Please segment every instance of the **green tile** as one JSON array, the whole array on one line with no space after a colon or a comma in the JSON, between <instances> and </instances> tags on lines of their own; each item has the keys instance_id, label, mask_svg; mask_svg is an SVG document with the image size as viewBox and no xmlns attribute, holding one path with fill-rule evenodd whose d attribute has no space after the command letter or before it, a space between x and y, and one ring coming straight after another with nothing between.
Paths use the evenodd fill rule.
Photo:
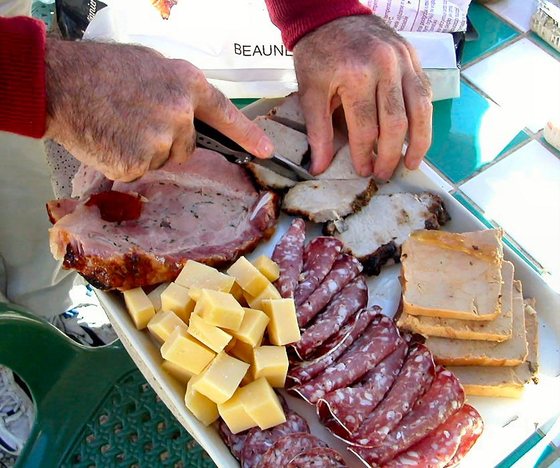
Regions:
<instances>
[{"instance_id":1,"label":"green tile","mask_svg":"<svg viewBox=\"0 0 560 468\"><path fill-rule=\"evenodd\" d=\"M520 34L515 29L492 12L483 6L475 3L471 3L468 15L474 27L479 34L479 39L475 41L470 41L465 44L463 55L462 63L466 65L476 59L518 36Z\"/></svg>"},{"instance_id":2,"label":"green tile","mask_svg":"<svg viewBox=\"0 0 560 468\"><path fill-rule=\"evenodd\" d=\"M560 53L559 51L555 49L534 32L532 30L529 35L529 38L539 45L540 47L544 49L554 57L558 60L560 60Z\"/></svg>"},{"instance_id":3,"label":"green tile","mask_svg":"<svg viewBox=\"0 0 560 468\"><path fill-rule=\"evenodd\" d=\"M250 98L238 98L236 99L232 99L232 102L240 109L256 101L258 99Z\"/></svg>"},{"instance_id":4,"label":"green tile","mask_svg":"<svg viewBox=\"0 0 560 468\"><path fill-rule=\"evenodd\" d=\"M510 123L506 115L499 107L487 100L466 83L461 82L460 98L435 102L433 118L433 142L426 158L449 178L452 182L457 183L465 179L478 171L505 151L529 138L522 130L521 124Z\"/></svg>"}]
</instances>

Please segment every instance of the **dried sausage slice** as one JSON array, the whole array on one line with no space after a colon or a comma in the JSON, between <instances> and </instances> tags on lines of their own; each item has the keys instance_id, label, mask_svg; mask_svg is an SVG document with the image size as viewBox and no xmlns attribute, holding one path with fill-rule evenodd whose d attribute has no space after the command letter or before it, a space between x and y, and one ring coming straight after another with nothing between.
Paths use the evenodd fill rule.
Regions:
<instances>
[{"instance_id":1,"label":"dried sausage slice","mask_svg":"<svg viewBox=\"0 0 560 468\"><path fill-rule=\"evenodd\" d=\"M360 384L356 386L338 389L328 394L317 402L317 411L320 419L331 432L346 440L357 431L364 421L383 399L397 377L403 364L407 349L407 344L402 340L400 346L370 371L366 375Z\"/></svg>"},{"instance_id":2,"label":"dried sausage slice","mask_svg":"<svg viewBox=\"0 0 560 468\"><path fill-rule=\"evenodd\" d=\"M314 404L328 393L334 390L348 386L355 382L396 349L401 340L397 329L392 319L382 315L378 315L359 338L335 362L325 369L323 373L312 380L291 389L307 401Z\"/></svg>"},{"instance_id":3,"label":"dried sausage slice","mask_svg":"<svg viewBox=\"0 0 560 468\"><path fill-rule=\"evenodd\" d=\"M289 298L293 296L298 283L298 279L303 266L303 247L305 239L305 222L300 218L296 218L292 222L290 227L277 244L272 255L272 260L278 264L280 271L280 275L275 284L280 294L284 298Z\"/></svg>"},{"instance_id":4,"label":"dried sausage slice","mask_svg":"<svg viewBox=\"0 0 560 468\"><path fill-rule=\"evenodd\" d=\"M482 418L474 408L470 407L470 405L464 405L470 408L470 411L474 418L473 425L467 429L466 434L462 438L455 454L446 466L447 467L452 467L458 465L476 442L482 433L484 425Z\"/></svg>"},{"instance_id":5,"label":"dried sausage slice","mask_svg":"<svg viewBox=\"0 0 560 468\"><path fill-rule=\"evenodd\" d=\"M359 312L335 335L316 350L318 357L311 361L305 361L299 364L293 366L289 369L287 379L293 383L300 384L312 379L329 366L349 348L357 338L367 327L378 314L380 310L378 307L371 309L365 309Z\"/></svg>"},{"instance_id":6,"label":"dried sausage slice","mask_svg":"<svg viewBox=\"0 0 560 468\"><path fill-rule=\"evenodd\" d=\"M300 454L289 463L286 468L341 468L347 466L340 454L331 448L321 447L317 447L306 451Z\"/></svg>"},{"instance_id":7,"label":"dried sausage slice","mask_svg":"<svg viewBox=\"0 0 560 468\"><path fill-rule=\"evenodd\" d=\"M384 438L379 446L372 448L351 445L348 449L370 465L380 465L390 460L422 439L461 408L465 398L464 390L456 377L449 371L441 367L436 370L436 376L430 388L422 397L418 399L412 410L402 419L399 425Z\"/></svg>"},{"instance_id":8,"label":"dried sausage slice","mask_svg":"<svg viewBox=\"0 0 560 468\"><path fill-rule=\"evenodd\" d=\"M356 258L342 253L338 258L333 265L331 270L323 280L317 289L297 308L298 323L302 328L306 325L320 312L327 306L333 297L339 292L362 271L363 267Z\"/></svg>"},{"instance_id":9,"label":"dried sausage slice","mask_svg":"<svg viewBox=\"0 0 560 468\"><path fill-rule=\"evenodd\" d=\"M300 276L300 280L296 290L294 298L297 305L301 305L315 290L320 284L331 269L335 261L342 250L343 245L341 241L332 237L321 236L314 239L305 247L303 254L304 261L303 270Z\"/></svg>"},{"instance_id":10,"label":"dried sausage slice","mask_svg":"<svg viewBox=\"0 0 560 468\"><path fill-rule=\"evenodd\" d=\"M303 432L304 433L297 433L289 434L277 440L271 448L263 456L261 461L260 468L276 468L285 466L293 460L299 454L315 447L326 447L327 444L315 436L311 434Z\"/></svg>"},{"instance_id":11,"label":"dried sausage slice","mask_svg":"<svg viewBox=\"0 0 560 468\"><path fill-rule=\"evenodd\" d=\"M419 442L384 465L386 468L397 468L415 466L420 466L428 468L444 468L451 461L464 440L469 437L466 435L478 431L480 435L482 428L482 419L477 411L472 406L465 404L458 412L453 415L426 437ZM472 442L467 450L472 446Z\"/></svg>"},{"instance_id":12,"label":"dried sausage slice","mask_svg":"<svg viewBox=\"0 0 560 468\"><path fill-rule=\"evenodd\" d=\"M410 411L418 399L422 395L429 389L435 375L435 367L432 355L428 348L421 344L412 347L394 384L385 398L360 427L356 436L351 440L358 445L376 447L400 422Z\"/></svg>"},{"instance_id":13,"label":"dried sausage slice","mask_svg":"<svg viewBox=\"0 0 560 468\"><path fill-rule=\"evenodd\" d=\"M312 355L316 348L332 336L337 333L347 320L359 310L367 305L368 297L368 290L364 277L360 275L344 287L340 293L335 297L321 314L316 318L315 322L302 333L300 341L295 344L294 349L301 358L305 359Z\"/></svg>"},{"instance_id":14,"label":"dried sausage slice","mask_svg":"<svg viewBox=\"0 0 560 468\"><path fill-rule=\"evenodd\" d=\"M241 460L243 449L248 432L249 431L245 431L235 434L232 433L225 422L221 418L218 423L218 430L221 437L224 442L228 447L233 455L236 459Z\"/></svg>"}]
</instances>

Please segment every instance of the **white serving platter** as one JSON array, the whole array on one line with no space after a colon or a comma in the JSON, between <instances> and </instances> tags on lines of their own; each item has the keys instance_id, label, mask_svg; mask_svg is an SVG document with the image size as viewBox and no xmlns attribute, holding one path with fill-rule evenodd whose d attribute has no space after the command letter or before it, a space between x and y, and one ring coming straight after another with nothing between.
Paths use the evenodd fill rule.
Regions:
<instances>
[{"instance_id":1,"label":"white serving platter","mask_svg":"<svg viewBox=\"0 0 560 468\"><path fill-rule=\"evenodd\" d=\"M504 246L504 257L515 265L515 278L522 281L524 297L536 297L540 337L540 384L528 386L522 399L471 397L467 399L481 414L485 423L485 431L461 465L465 467L486 467L496 465L513 451L542 424L554 416L560 415L560 294L551 290L538 274L508 247ZM146 331L138 331L129 317L120 294L97 291L97 295L115 330L129 354L154 390L178 420L212 458L218 467L239 467L238 463L224 444L213 426L205 427L186 409L183 401L185 388L161 369L162 358L157 343L151 339ZM430 191L441 196L452 219L443 229L454 232L463 232L484 229L484 225L447 192L452 188L424 163L418 171L409 171L401 167L391 181L380 188L380 193L404 191L413 192ZM385 267L379 276L368 278L370 306L376 304L382 306L385 314L394 317L400 297L399 265ZM306 418L313 433L341 452L350 467L363 467L356 457L346 452L344 444L330 435L319 423L313 407L298 399L287 395L288 405ZM261 244L248 258L254 258L263 254L270 255L274 247L289 225L292 218L282 215L275 233L268 241ZM251 117L265 113L275 104L275 100L260 100L243 111ZM308 224L307 240L320 234L319 226Z\"/></svg>"}]
</instances>

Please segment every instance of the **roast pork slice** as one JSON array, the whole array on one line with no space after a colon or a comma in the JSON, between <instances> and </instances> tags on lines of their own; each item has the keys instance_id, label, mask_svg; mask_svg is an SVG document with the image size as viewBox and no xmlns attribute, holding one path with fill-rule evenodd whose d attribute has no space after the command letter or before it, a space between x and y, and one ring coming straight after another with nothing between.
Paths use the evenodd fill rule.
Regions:
<instances>
[{"instance_id":1,"label":"roast pork slice","mask_svg":"<svg viewBox=\"0 0 560 468\"><path fill-rule=\"evenodd\" d=\"M360 178L349 180L320 180L299 182L286 193L282 207L285 212L302 217L317 223L322 223L343 217L355 212L368 203L378 188L372 178Z\"/></svg>"},{"instance_id":2,"label":"roast pork slice","mask_svg":"<svg viewBox=\"0 0 560 468\"><path fill-rule=\"evenodd\" d=\"M355 170L351 159L350 148L348 144L344 144L336 153L329 167L321 174L316 177L319 179L329 180L346 179L358 179L360 177Z\"/></svg>"},{"instance_id":3,"label":"roast pork slice","mask_svg":"<svg viewBox=\"0 0 560 468\"><path fill-rule=\"evenodd\" d=\"M93 193L110 190L114 182L106 178L103 174L92 167L82 164L72 180L72 198L86 199Z\"/></svg>"},{"instance_id":4,"label":"roast pork slice","mask_svg":"<svg viewBox=\"0 0 560 468\"><path fill-rule=\"evenodd\" d=\"M434 194L425 192L420 194L406 193L400 193L377 195L373 196L368 204L362 208L359 212L347 217L345 221L346 230L338 232L334 222L328 223L325 227L325 231L339 239L343 242L345 250L360 260L364 266L364 272L371 275L379 274L382 266L387 263L399 260L402 244L412 232L421 229L437 229L450 219L448 214L440 197Z\"/></svg>"},{"instance_id":5,"label":"roast pork slice","mask_svg":"<svg viewBox=\"0 0 560 468\"><path fill-rule=\"evenodd\" d=\"M128 289L140 286L147 286L174 280L187 260L191 259L217 266L228 264L244 253L253 249L258 242L271 233L278 215L278 196L270 192L258 193L244 169L229 162L219 154L209 150L197 149L185 164L168 164L161 169L148 172L145 176L131 183L114 182L111 192L100 192L110 195L116 192L132 193L142 204L139 218L113 222L102 219L102 208L84 201L68 203L61 199L50 203L50 212L55 224L50 230L50 246L55 259L63 259L64 267L76 270L95 286L101 289ZM114 197L117 201L125 197ZM113 211L118 207L110 206Z\"/></svg>"},{"instance_id":6,"label":"roast pork slice","mask_svg":"<svg viewBox=\"0 0 560 468\"><path fill-rule=\"evenodd\" d=\"M266 134L270 137L275 146L275 150L279 153L297 164L301 164L305 154L309 151L309 147L306 135L290 128L266 117L260 116L254 120L257 125L263 129ZM294 186L296 182L285 177L281 176L266 168L255 164L250 163L246 166L253 174L258 184L263 188L277 190L282 190Z\"/></svg>"},{"instance_id":7,"label":"roast pork slice","mask_svg":"<svg viewBox=\"0 0 560 468\"><path fill-rule=\"evenodd\" d=\"M284 125L306 134L306 127L304 115L301 107L298 93L294 92L287 96L276 106L268 113L268 117Z\"/></svg>"}]
</instances>

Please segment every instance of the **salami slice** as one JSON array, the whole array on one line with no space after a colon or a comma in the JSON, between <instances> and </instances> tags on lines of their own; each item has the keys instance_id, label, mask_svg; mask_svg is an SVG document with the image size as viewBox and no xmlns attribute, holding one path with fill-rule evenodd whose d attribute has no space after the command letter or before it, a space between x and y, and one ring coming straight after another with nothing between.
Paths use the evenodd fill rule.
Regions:
<instances>
[{"instance_id":1,"label":"salami slice","mask_svg":"<svg viewBox=\"0 0 560 468\"><path fill-rule=\"evenodd\" d=\"M279 439L287 434L305 432L309 432L309 428L307 422L298 414L292 411L288 411L286 415L286 421L279 425L266 430L262 430L258 428L254 428L249 431L245 440L241 460L243 468L248 468L259 467L263 456L272 445Z\"/></svg>"},{"instance_id":2,"label":"salami slice","mask_svg":"<svg viewBox=\"0 0 560 468\"><path fill-rule=\"evenodd\" d=\"M301 453L316 447L327 447L326 443L309 433L293 433L280 438L274 444L264 455L261 461L260 468L276 468L286 466L294 458Z\"/></svg>"},{"instance_id":3,"label":"salami slice","mask_svg":"<svg viewBox=\"0 0 560 468\"><path fill-rule=\"evenodd\" d=\"M318 315L314 323L303 332L300 340L294 347L297 354L303 359L305 359L312 355L316 348L333 335L337 333L347 320L359 310L367 305L368 297L368 290L364 277L360 275L344 287L340 293L336 296L322 313Z\"/></svg>"},{"instance_id":4,"label":"salami slice","mask_svg":"<svg viewBox=\"0 0 560 468\"><path fill-rule=\"evenodd\" d=\"M222 439L229 449L232 454L236 459L241 460L243 449L248 432L249 431L245 431L235 434L232 433L225 422L221 418L218 423L218 431Z\"/></svg>"},{"instance_id":5,"label":"salami slice","mask_svg":"<svg viewBox=\"0 0 560 468\"><path fill-rule=\"evenodd\" d=\"M385 463L418 442L460 409L464 402L465 396L463 388L456 377L449 371L439 367L436 371L436 376L429 390L417 401L412 410L403 418L398 426L384 438L380 445L374 448L358 446L352 446L348 449L367 463L373 465L377 465Z\"/></svg>"},{"instance_id":6,"label":"salami slice","mask_svg":"<svg viewBox=\"0 0 560 468\"><path fill-rule=\"evenodd\" d=\"M392 319L381 315L376 317L360 337L332 364L314 379L291 389L307 401L314 404L328 393L334 390L348 386L355 382L396 349L400 342L399 333Z\"/></svg>"},{"instance_id":7,"label":"salami slice","mask_svg":"<svg viewBox=\"0 0 560 468\"><path fill-rule=\"evenodd\" d=\"M465 437L469 433L482 426L482 419L476 410L471 405L464 405L461 409L450 417L442 424L426 437L419 442L384 465L384 467L391 468L401 468L413 466L419 466L429 468L444 468L453 458Z\"/></svg>"},{"instance_id":8,"label":"salami slice","mask_svg":"<svg viewBox=\"0 0 560 468\"><path fill-rule=\"evenodd\" d=\"M338 452L330 448L322 447L318 447L307 450L295 457L285 468L339 468L347 466L342 457Z\"/></svg>"},{"instance_id":9,"label":"salami slice","mask_svg":"<svg viewBox=\"0 0 560 468\"><path fill-rule=\"evenodd\" d=\"M278 264L280 271L280 275L275 284L280 294L284 298L289 298L293 296L298 283L298 279L303 266L303 247L305 239L305 223L301 218L296 218L276 246L272 255L272 260Z\"/></svg>"},{"instance_id":10,"label":"salami slice","mask_svg":"<svg viewBox=\"0 0 560 468\"><path fill-rule=\"evenodd\" d=\"M456 452L453 457L445 467L453 467L458 465L476 442L482 433L484 425L482 418L474 408L469 405L464 405L469 408L469 410L474 419L472 426L468 428L461 440Z\"/></svg>"},{"instance_id":11,"label":"salami slice","mask_svg":"<svg viewBox=\"0 0 560 468\"><path fill-rule=\"evenodd\" d=\"M330 271L315 291L297 308L298 323L302 328L309 323L331 300L339 292L362 271L363 267L359 261L353 256L342 254L337 258Z\"/></svg>"},{"instance_id":12,"label":"salami slice","mask_svg":"<svg viewBox=\"0 0 560 468\"><path fill-rule=\"evenodd\" d=\"M342 250L343 245L341 241L335 238L322 236L314 239L305 247L303 255L304 261L303 270L300 276L300 280L296 290L294 298L297 306L301 305L316 289L330 271L335 261Z\"/></svg>"},{"instance_id":13,"label":"salami slice","mask_svg":"<svg viewBox=\"0 0 560 468\"><path fill-rule=\"evenodd\" d=\"M432 355L428 348L423 345L417 345L410 348L400 373L390 391L379 405L364 422L359 429L356 435L351 440L358 445L377 447L381 442L400 422L410 411L418 399L429 389L435 375L435 367Z\"/></svg>"},{"instance_id":14,"label":"salami slice","mask_svg":"<svg viewBox=\"0 0 560 468\"><path fill-rule=\"evenodd\" d=\"M379 313L379 308L365 309L354 315L350 321L317 350L318 357L312 361L306 361L291 367L288 372L287 380L298 385L312 379L329 366L349 348Z\"/></svg>"},{"instance_id":15,"label":"salami slice","mask_svg":"<svg viewBox=\"0 0 560 468\"><path fill-rule=\"evenodd\" d=\"M340 437L346 440L357 431L363 422L382 400L393 384L400 371L406 354L407 346L403 339L395 350L368 373L358 386L342 388L328 394L317 402L317 411L320 419L327 428Z\"/></svg>"}]
</instances>

